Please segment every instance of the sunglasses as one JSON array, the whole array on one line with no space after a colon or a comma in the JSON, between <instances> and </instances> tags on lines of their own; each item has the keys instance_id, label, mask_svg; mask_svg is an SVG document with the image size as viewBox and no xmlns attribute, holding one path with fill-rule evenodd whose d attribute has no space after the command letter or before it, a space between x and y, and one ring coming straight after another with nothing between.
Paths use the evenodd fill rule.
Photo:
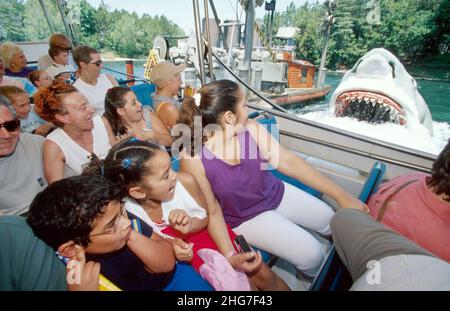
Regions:
<instances>
[{"instance_id":1,"label":"sunglasses","mask_svg":"<svg viewBox=\"0 0 450 311\"><path fill-rule=\"evenodd\" d=\"M18 130L20 126L20 120L19 120L15 118L15 119L5 122L1 124L0 125L0 129L4 127L8 132L14 132Z\"/></svg>"},{"instance_id":2,"label":"sunglasses","mask_svg":"<svg viewBox=\"0 0 450 311\"><path fill-rule=\"evenodd\" d=\"M93 64L97 66L98 67L100 67L101 63L102 65L102 60L99 60L95 62L90 62L90 64Z\"/></svg>"}]
</instances>

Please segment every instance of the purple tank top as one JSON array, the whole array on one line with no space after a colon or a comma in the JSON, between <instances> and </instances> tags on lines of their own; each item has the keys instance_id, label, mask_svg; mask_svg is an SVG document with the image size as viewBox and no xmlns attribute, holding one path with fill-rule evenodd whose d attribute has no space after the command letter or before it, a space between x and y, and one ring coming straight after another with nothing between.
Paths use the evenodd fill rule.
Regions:
<instances>
[{"instance_id":1,"label":"purple tank top","mask_svg":"<svg viewBox=\"0 0 450 311\"><path fill-rule=\"evenodd\" d=\"M240 163L236 165L229 164L216 157L207 147L203 146L201 160L212 189L222 208L223 214L226 222L233 228L263 212L277 208L281 201L284 193L284 184L269 171L261 169L261 165L266 162L260 156L258 147L248 131L239 134L238 138L240 145Z\"/></svg>"}]
</instances>

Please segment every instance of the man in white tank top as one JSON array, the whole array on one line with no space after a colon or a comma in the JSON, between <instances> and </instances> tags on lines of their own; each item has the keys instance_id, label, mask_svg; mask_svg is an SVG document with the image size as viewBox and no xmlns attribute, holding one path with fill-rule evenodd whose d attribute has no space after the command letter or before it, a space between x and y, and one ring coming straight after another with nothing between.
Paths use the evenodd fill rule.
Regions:
<instances>
[{"instance_id":1,"label":"man in white tank top","mask_svg":"<svg viewBox=\"0 0 450 311\"><path fill-rule=\"evenodd\" d=\"M79 69L80 76L73 85L87 98L89 103L95 110L97 115L103 115L105 109L104 106L104 102L107 91L111 88L118 85L117 81L111 76L100 72L103 67L102 61L100 55L96 49L85 45L81 45L74 49L73 53L74 59Z\"/></svg>"}]
</instances>

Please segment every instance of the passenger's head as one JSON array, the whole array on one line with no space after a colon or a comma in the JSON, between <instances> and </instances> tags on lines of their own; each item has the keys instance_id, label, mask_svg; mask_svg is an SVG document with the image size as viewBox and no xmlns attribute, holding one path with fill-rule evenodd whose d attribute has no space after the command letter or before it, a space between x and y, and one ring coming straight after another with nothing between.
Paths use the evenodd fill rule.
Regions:
<instances>
[{"instance_id":1,"label":"passenger's head","mask_svg":"<svg viewBox=\"0 0 450 311\"><path fill-rule=\"evenodd\" d=\"M127 87L120 86L118 87L114 87L108 90L105 99L105 111L104 115L110 124L113 131L114 135L125 135L128 131L125 125L131 123L140 121L142 118L142 104L138 100L133 91Z\"/></svg>"},{"instance_id":2,"label":"passenger's head","mask_svg":"<svg viewBox=\"0 0 450 311\"><path fill-rule=\"evenodd\" d=\"M9 42L5 42L0 45L0 57L2 60L5 67L15 71L20 71L24 69L27 65L27 60L23 51L20 47L14 44Z\"/></svg>"},{"instance_id":3,"label":"passenger's head","mask_svg":"<svg viewBox=\"0 0 450 311\"><path fill-rule=\"evenodd\" d=\"M445 200L450 203L450 139L447 144L436 159L433 164L431 177L428 181L428 186L438 195L443 195Z\"/></svg>"},{"instance_id":4,"label":"passenger's head","mask_svg":"<svg viewBox=\"0 0 450 311\"><path fill-rule=\"evenodd\" d=\"M171 160L169 155L160 146L147 141L142 141L132 138L118 144L111 149L107 157L103 160L93 159L89 165L82 174L89 175L101 175L113 181L121 183L125 185L129 196L139 201L143 201L147 199L157 201L167 201L173 198L176 181L176 174L171 168Z\"/></svg>"},{"instance_id":5,"label":"passenger's head","mask_svg":"<svg viewBox=\"0 0 450 311\"><path fill-rule=\"evenodd\" d=\"M179 112L179 117L177 123L187 124L193 136L197 131L194 131L194 117L201 117L202 125L202 129L210 125L217 125L224 129L229 126L245 125L248 118L248 113L244 95L238 84L229 80L218 80L205 85L198 91L201 97L198 107L193 97L185 97ZM203 133L203 140L207 139L208 133Z\"/></svg>"},{"instance_id":6,"label":"passenger's head","mask_svg":"<svg viewBox=\"0 0 450 311\"><path fill-rule=\"evenodd\" d=\"M122 186L114 183L107 179L97 176L77 176L57 181L35 196L31 204L27 221L36 235L54 249L67 254L76 245L82 246L88 253L95 254L109 253L122 248L126 244L130 231L130 223L125 214L121 202L125 195Z\"/></svg>"},{"instance_id":7,"label":"passenger's head","mask_svg":"<svg viewBox=\"0 0 450 311\"><path fill-rule=\"evenodd\" d=\"M150 78L151 82L155 84L159 91L163 89L169 92L172 96L177 94L178 90L181 85L181 78L180 74L186 67L185 63L177 66L172 63L168 62L161 62L152 68L152 70L150 74Z\"/></svg>"},{"instance_id":8,"label":"passenger's head","mask_svg":"<svg viewBox=\"0 0 450 311\"><path fill-rule=\"evenodd\" d=\"M64 49L69 52L72 48L72 44L70 40L63 34L55 33L50 37L49 42L50 48L53 47Z\"/></svg>"},{"instance_id":9,"label":"passenger's head","mask_svg":"<svg viewBox=\"0 0 450 311\"><path fill-rule=\"evenodd\" d=\"M34 70L28 75L28 79L32 84L38 88L45 88L51 85L52 83L52 79L46 70Z\"/></svg>"},{"instance_id":10,"label":"passenger's head","mask_svg":"<svg viewBox=\"0 0 450 311\"><path fill-rule=\"evenodd\" d=\"M20 121L16 117L15 112L13 107L9 101L6 97L0 95L0 157L5 157L10 155L14 153L18 142L20 133Z\"/></svg>"},{"instance_id":11,"label":"passenger's head","mask_svg":"<svg viewBox=\"0 0 450 311\"><path fill-rule=\"evenodd\" d=\"M0 86L0 95L7 97L15 109L16 115L19 119L27 119L31 108L30 99L27 92L22 89L15 86Z\"/></svg>"},{"instance_id":12,"label":"passenger's head","mask_svg":"<svg viewBox=\"0 0 450 311\"><path fill-rule=\"evenodd\" d=\"M67 49L62 48L54 46L51 46L48 51L49 56L53 59L54 62L60 65L67 65L68 63L68 57L69 53Z\"/></svg>"},{"instance_id":13,"label":"passenger's head","mask_svg":"<svg viewBox=\"0 0 450 311\"><path fill-rule=\"evenodd\" d=\"M100 71L103 67L101 58L99 52L95 49L86 45L82 45L77 47L73 50L73 54L74 60L82 74L84 73L96 78L100 75Z\"/></svg>"},{"instance_id":14,"label":"passenger's head","mask_svg":"<svg viewBox=\"0 0 450 311\"><path fill-rule=\"evenodd\" d=\"M85 131L92 130L94 126L92 119L95 111L89 104L86 98L74 87L61 81L57 80L52 83L52 85L44 89L39 89L38 91L34 96L35 109L38 115L45 120L52 123L61 128L68 126L75 128L81 131Z\"/></svg>"}]
</instances>

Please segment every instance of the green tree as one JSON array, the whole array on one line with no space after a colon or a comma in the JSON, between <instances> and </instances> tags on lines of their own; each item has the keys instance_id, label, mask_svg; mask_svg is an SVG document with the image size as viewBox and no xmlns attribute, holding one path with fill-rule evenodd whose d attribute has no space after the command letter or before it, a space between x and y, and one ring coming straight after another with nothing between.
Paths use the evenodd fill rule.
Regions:
<instances>
[{"instance_id":1,"label":"green tree","mask_svg":"<svg viewBox=\"0 0 450 311\"><path fill-rule=\"evenodd\" d=\"M14 0L9 1L0 1L0 41L23 41L27 39L26 33L23 32L23 27L24 27L22 18L25 10L25 7L22 1Z\"/></svg>"}]
</instances>

